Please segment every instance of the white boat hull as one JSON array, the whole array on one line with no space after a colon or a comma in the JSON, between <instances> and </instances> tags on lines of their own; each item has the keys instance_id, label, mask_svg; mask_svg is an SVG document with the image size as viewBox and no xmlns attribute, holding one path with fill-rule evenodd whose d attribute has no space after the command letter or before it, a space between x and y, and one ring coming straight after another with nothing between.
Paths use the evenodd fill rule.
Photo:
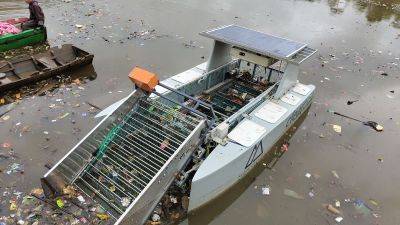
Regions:
<instances>
[{"instance_id":1,"label":"white boat hull","mask_svg":"<svg viewBox=\"0 0 400 225\"><path fill-rule=\"evenodd\" d=\"M287 109L287 112L275 123L270 123L258 118L255 114L263 105L260 106L251 113L248 119L258 125L262 126L266 131L262 137L255 141L248 147L238 144L233 141L229 141L225 146L219 145L215 149L205 160L196 173L192 181L190 199L189 211L193 211L202 207L216 198L235 184L240 179L248 174L251 170L287 131L309 107L311 103L315 88L313 85L308 85L309 92L305 95L294 93L292 88L289 92L300 98L300 101L295 105L291 105L281 100L272 100L277 104Z\"/></svg>"}]
</instances>

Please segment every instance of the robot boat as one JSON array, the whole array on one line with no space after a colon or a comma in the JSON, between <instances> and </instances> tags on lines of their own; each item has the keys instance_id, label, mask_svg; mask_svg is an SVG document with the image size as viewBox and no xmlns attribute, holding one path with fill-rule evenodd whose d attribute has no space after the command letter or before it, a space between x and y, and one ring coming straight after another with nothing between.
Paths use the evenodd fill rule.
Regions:
<instances>
[{"instance_id":1,"label":"robot boat","mask_svg":"<svg viewBox=\"0 0 400 225\"><path fill-rule=\"evenodd\" d=\"M47 196L58 196L66 186L72 186L81 193L99 204L111 217L106 224L144 224L172 184L186 185L190 193L188 211L196 210L205 205L227 190L248 173L301 116L305 114L311 105L316 86L298 83L299 65L316 52L305 44L266 34L234 25L231 25L199 33L215 41L209 61L160 82L154 73L136 67L129 76L137 88L127 97L101 112L99 116L104 116L100 123L75 146L50 170L42 177L42 185Z\"/></svg>"}]
</instances>

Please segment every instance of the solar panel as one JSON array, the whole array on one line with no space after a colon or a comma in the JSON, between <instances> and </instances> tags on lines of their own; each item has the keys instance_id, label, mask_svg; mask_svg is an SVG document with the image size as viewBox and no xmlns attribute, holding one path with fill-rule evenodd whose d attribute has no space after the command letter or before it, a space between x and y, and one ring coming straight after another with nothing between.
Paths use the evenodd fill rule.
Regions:
<instances>
[{"instance_id":1,"label":"solar panel","mask_svg":"<svg viewBox=\"0 0 400 225\"><path fill-rule=\"evenodd\" d=\"M211 30L200 33L200 35L222 42L228 44L242 48L256 53L274 58L281 59L285 59L290 60L290 57L299 52L307 46L306 44L270 35L249 29L234 25L230 25L224 27Z\"/></svg>"}]
</instances>

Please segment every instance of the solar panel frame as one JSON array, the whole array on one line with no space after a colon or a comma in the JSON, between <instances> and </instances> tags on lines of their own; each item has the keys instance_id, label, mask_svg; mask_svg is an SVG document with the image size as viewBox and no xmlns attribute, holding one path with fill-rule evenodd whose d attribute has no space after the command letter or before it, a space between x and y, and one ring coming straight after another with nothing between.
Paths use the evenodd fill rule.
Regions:
<instances>
[{"instance_id":1,"label":"solar panel frame","mask_svg":"<svg viewBox=\"0 0 400 225\"><path fill-rule=\"evenodd\" d=\"M262 55L267 56L278 59L286 60L290 60L292 56L304 49L307 45L307 44L302 43L283 38L278 37L246 28L235 25L226 26L210 30L200 33L200 35L231 45L239 47Z\"/></svg>"}]
</instances>

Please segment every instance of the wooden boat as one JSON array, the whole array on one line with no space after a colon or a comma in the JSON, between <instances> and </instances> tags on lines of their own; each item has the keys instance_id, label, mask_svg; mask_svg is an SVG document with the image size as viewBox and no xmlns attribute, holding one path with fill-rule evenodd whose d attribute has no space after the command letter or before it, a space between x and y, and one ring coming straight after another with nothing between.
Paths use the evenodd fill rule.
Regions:
<instances>
[{"instance_id":1,"label":"wooden boat","mask_svg":"<svg viewBox=\"0 0 400 225\"><path fill-rule=\"evenodd\" d=\"M0 93L10 89L48 78L59 74L67 70L70 71L83 65L90 64L92 61L94 56L83 50L69 44L58 47L54 47L43 53L16 58L6 61L0 61Z\"/></svg>"},{"instance_id":2,"label":"wooden boat","mask_svg":"<svg viewBox=\"0 0 400 225\"><path fill-rule=\"evenodd\" d=\"M8 34L0 36L0 52L8 51L8 50L20 48L25 46L43 43L47 40L47 32L45 27L41 27L39 28L31 29L20 32L22 33L16 34ZM5 21L3 22L5 22L16 25L17 27L21 25L23 22L27 21L27 18L21 18L19 19L12 19Z\"/></svg>"}]
</instances>

